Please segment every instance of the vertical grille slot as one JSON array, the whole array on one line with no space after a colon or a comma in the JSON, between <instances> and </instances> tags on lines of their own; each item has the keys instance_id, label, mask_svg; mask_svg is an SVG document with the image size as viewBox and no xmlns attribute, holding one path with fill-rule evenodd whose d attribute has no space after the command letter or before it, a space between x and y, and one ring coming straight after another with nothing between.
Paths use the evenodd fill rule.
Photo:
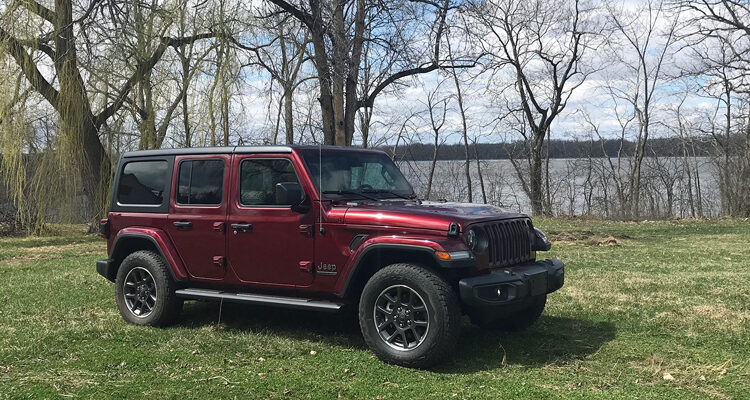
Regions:
<instances>
[{"instance_id":1,"label":"vertical grille slot","mask_svg":"<svg viewBox=\"0 0 750 400\"><path fill-rule=\"evenodd\" d=\"M489 263L491 268L506 267L527 262L533 259L531 250L530 221L526 218L515 219L496 221L492 221L481 225L485 231L488 239L488 247Z\"/></svg>"}]
</instances>

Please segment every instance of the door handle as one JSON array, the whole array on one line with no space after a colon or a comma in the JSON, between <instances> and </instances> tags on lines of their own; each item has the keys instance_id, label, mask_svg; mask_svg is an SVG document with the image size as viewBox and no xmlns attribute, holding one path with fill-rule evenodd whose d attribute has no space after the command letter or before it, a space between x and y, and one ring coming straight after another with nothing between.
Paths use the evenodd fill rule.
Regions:
<instances>
[{"instance_id":1,"label":"door handle","mask_svg":"<svg viewBox=\"0 0 750 400\"><path fill-rule=\"evenodd\" d=\"M192 228L192 222L188 221L177 221L173 222L173 225L179 229L188 229Z\"/></svg>"},{"instance_id":2,"label":"door handle","mask_svg":"<svg viewBox=\"0 0 750 400\"><path fill-rule=\"evenodd\" d=\"M233 230L233 233L236 234L239 232L252 232L252 228L253 228L252 224L248 223L234 223L230 225Z\"/></svg>"},{"instance_id":3,"label":"door handle","mask_svg":"<svg viewBox=\"0 0 750 400\"><path fill-rule=\"evenodd\" d=\"M305 235L312 236L313 230L313 226L308 224L303 224L305 225L300 225L299 228L300 233Z\"/></svg>"}]
</instances>

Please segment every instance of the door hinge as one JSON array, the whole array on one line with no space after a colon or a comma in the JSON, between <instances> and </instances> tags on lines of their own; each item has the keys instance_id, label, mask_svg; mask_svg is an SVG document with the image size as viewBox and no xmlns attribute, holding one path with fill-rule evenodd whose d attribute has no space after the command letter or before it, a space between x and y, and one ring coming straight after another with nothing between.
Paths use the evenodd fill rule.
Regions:
<instances>
[{"instance_id":1,"label":"door hinge","mask_svg":"<svg viewBox=\"0 0 750 400\"><path fill-rule=\"evenodd\" d=\"M224 256L213 256L213 264L217 267L221 268L225 268L226 266L226 260Z\"/></svg>"},{"instance_id":2,"label":"door hinge","mask_svg":"<svg viewBox=\"0 0 750 400\"><path fill-rule=\"evenodd\" d=\"M300 261L299 263L299 267L301 271L309 273L313 272L312 271L312 262L310 261Z\"/></svg>"}]
</instances>

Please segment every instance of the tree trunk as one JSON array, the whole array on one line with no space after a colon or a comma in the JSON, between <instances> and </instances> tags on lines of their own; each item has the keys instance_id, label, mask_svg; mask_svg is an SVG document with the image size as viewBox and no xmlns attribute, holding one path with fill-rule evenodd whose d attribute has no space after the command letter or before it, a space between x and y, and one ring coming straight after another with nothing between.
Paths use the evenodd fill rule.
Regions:
<instances>
[{"instance_id":1,"label":"tree trunk","mask_svg":"<svg viewBox=\"0 0 750 400\"><path fill-rule=\"evenodd\" d=\"M360 125L362 140L362 148L368 148L369 144L369 135L370 123L373 111L372 107L366 107L361 111L360 118Z\"/></svg>"},{"instance_id":2,"label":"tree trunk","mask_svg":"<svg viewBox=\"0 0 750 400\"><path fill-rule=\"evenodd\" d=\"M439 131L435 129L434 142L434 146L433 153L430 165L430 170L429 170L427 186L425 195L425 199L429 200L431 193L434 174L436 167L437 160L438 156L439 144Z\"/></svg>"},{"instance_id":3,"label":"tree trunk","mask_svg":"<svg viewBox=\"0 0 750 400\"><path fill-rule=\"evenodd\" d=\"M487 199L484 182L483 176L481 168L481 164L478 153L476 140L475 142L474 140L474 154L475 156L478 175L482 195L483 203L487 205Z\"/></svg>"},{"instance_id":4,"label":"tree trunk","mask_svg":"<svg viewBox=\"0 0 750 400\"><path fill-rule=\"evenodd\" d=\"M285 87L284 90L284 113L286 140L286 144L294 144L293 112L293 91L291 87Z\"/></svg>"},{"instance_id":5,"label":"tree trunk","mask_svg":"<svg viewBox=\"0 0 750 400\"><path fill-rule=\"evenodd\" d=\"M111 167L108 157L98 137L98 132L86 93L82 78L78 72L72 14L72 2L68 0L55 0L56 27L55 44L57 57L54 62L58 75L60 93L57 108L60 119L60 133L72 147L77 143L82 143L82 149L68 148L64 146L57 150L73 152L74 158L79 164L83 187L87 199L92 221L100 218L105 211L108 185Z\"/></svg>"},{"instance_id":6,"label":"tree trunk","mask_svg":"<svg viewBox=\"0 0 750 400\"><path fill-rule=\"evenodd\" d=\"M189 61L186 57L181 59L182 73L182 81L183 87L186 93L181 100L182 106L184 138L185 143L184 144L185 147L191 147L191 143L192 139L190 121L190 114L188 106L188 98L187 94L188 86L190 81L189 74Z\"/></svg>"},{"instance_id":7,"label":"tree trunk","mask_svg":"<svg viewBox=\"0 0 750 400\"><path fill-rule=\"evenodd\" d=\"M318 78L320 94L319 101L321 109L321 117L323 125L324 140L322 141L327 145L335 145L335 140L334 129L335 124L333 100L333 94L331 90L332 83L329 68L329 62L326 49L324 28L322 24L323 19L319 0L311 0L310 5L313 18L313 25L310 30L314 51L314 62Z\"/></svg>"},{"instance_id":8,"label":"tree trunk","mask_svg":"<svg viewBox=\"0 0 750 400\"><path fill-rule=\"evenodd\" d=\"M530 155L529 174L530 201L532 208L532 215L545 215L543 186L543 163L541 149L533 151Z\"/></svg>"},{"instance_id":9,"label":"tree trunk","mask_svg":"<svg viewBox=\"0 0 750 400\"><path fill-rule=\"evenodd\" d=\"M473 200L473 191L470 170L471 157L470 156L468 140L468 131L464 105L461 87L455 69L451 70L451 71L456 88L457 98L462 124L462 135L465 159L464 172L468 194L468 201L470 204ZM449 45L449 54L451 54L450 47Z\"/></svg>"}]
</instances>

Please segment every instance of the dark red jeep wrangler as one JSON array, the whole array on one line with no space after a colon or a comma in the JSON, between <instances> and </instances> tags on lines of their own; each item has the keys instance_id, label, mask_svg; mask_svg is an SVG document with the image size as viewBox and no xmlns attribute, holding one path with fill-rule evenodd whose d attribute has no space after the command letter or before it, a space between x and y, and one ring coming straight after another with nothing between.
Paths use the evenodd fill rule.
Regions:
<instances>
[{"instance_id":1,"label":"dark red jeep wrangler","mask_svg":"<svg viewBox=\"0 0 750 400\"><path fill-rule=\"evenodd\" d=\"M140 325L166 325L178 317L184 300L218 300L320 311L357 309L362 333L368 346L382 361L412 367L427 367L446 357L457 341L463 313L480 325L521 330L536 321L543 311L547 295L563 286L564 264L556 259L536 261L536 252L548 250L551 244L526 215L507 213L493 206L420 201L394 162L384 152L352 148L285 146L140 150L122 155L115 176L110 211L100 226L102 236L108 239L108 259L97 261L97 272L114 283L117 306L125 321Z\"/></svg>"}]
</instances>

